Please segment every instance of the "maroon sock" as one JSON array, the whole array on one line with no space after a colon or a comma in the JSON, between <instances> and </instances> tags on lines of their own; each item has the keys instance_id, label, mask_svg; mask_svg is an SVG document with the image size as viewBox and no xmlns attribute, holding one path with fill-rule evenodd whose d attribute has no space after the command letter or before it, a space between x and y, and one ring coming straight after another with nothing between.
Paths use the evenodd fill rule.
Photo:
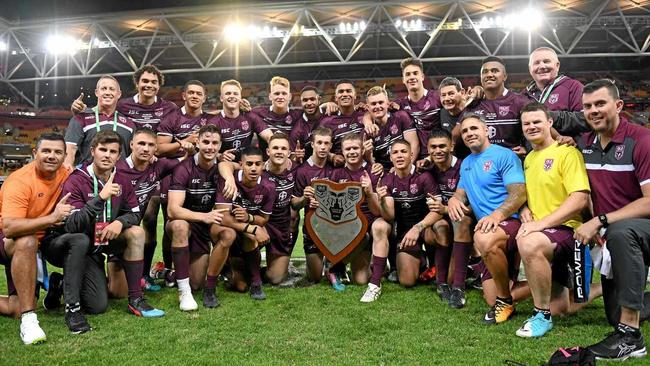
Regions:
<instances>
[{"instance_id":1,"label":"maroon sock","mask_svg":"<svg viewBox=\"0 0 650 366\"><path fill-rule=\"evenodd\" d=\"M472 250L472 242L454 242L453 245L452 255L454 262L455 267L454 270L453 283L451 287L465 289L465 281L467 273L467 267L469 262L469 258Z\"/></svg>"},{"instance_id":2,"label":"maroon sock","mask_svg":"<svg viewBox=\"0 0 650 366\"><path fill-rule=\"evenodd\" d=\"M172 257L177 279L184 279L189 278L190 254L188 245L184 247L173 247L171 253L172 251Z\"/></svg>"},{"instance_id":3,"label":"maroon sock","mask_svg":"<svg viewBox=\"0 0 650 366\"><path fill-rule=\"evenodd\" d=\"M449 264L451 256L451 248L437 245L435 252L436 276L436 283L439 284L447 283L448 272L449 268Z\"/></svg>"},{"instance_id":4,"label":"maroon sock","mask_svg":"<svg viewBox=\"0 0 650 366\"><path fill-rule=\"evenodd\" d=\"M373 255L371 262L372 274L369 282L377 286L380 286L382 277L384 273L387 261L387 257L380 257Z\"/></svg>"},{"instance_id":5,"label":"maroon sock","mask_svg":"<svg viewBox=\"0 0 650 366\"><path fill-rule=\"evenodd\" d=\"M216 287L218 276L214 276L208 275L207 276L204 287L207 290L214 290Z\"/></svg>"},{"instance_id":6,"label":"maroon sock","mask_svg":"<svg viewBox=\"0 0 650 366\"><path fill-rule=\"evenodd\" d=\"M140 282L142 277L143 261L144 260L132 261L123 260L122 263L124 270L127 282L128 290L128 295L129 301L134 300L143 296L142 288Z\"/></svg>"},{"instance_id":7,"label":"maroon sock","mask_svg":"<svg viewBox=\"0 0 650 366\"><path fill-rule=\"evenodd\" d=\"M143 276L149 276L149 274L156 248L158 242L154 241L150 243L145 243L144 252Z\"/></svg>"},{"instance_id":8,"label":"maroon sock","mask_svg":"<svg viewBox=\"0 0 650 366\"><path fill-rule=\"evenodd\" d=\"M260 265L261 267L261 255L260 250L261 249L257 248L252 251L243 253L244 261L248 270L250 274L251 284L256 284L258 285L262 283Z\"/></svg>"}]
</instances>

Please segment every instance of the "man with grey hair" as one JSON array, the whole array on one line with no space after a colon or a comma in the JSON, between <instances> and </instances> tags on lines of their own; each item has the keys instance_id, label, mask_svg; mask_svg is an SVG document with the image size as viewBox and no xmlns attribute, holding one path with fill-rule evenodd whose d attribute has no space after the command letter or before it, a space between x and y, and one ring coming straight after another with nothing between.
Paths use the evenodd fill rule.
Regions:
<instances>
[{"instance_id":1,"label":"man with grey hair","mask_svg":"<svg viewBox=\"0 0 650 366\"><path fill-rule=\"evenodd\" d=\"M583 83L564 75L559 75L560 63L557 54L551 47L539 47L530 54L529 61L529 71L533 80L526 88L523 93L526 97L546 105L549 109L554 122L552 127L561 135L576 137L581 133L589 131L583 112L582 99Z\"/></svg>"},{"instance_id":2,"label":"man with grey hair","mask_svg":"<svg viewBox=\"0 0 650 366\"><path fill-rule=\"evenodd\" d=\"M91 109L86 109L72 117L67 127L65 136L66 146L66 158L64 164L68 168L86 161L90 160L90 144L96 134L103 130L111 130L117 133L121 138L122 159L130 154L129 144L135 125L134 121L117 111L117 103L121 96L121 90L117 79L110 75L102 75L96 84L95 95L97 99L97 105Z\"/></svg>"}]
</instances>

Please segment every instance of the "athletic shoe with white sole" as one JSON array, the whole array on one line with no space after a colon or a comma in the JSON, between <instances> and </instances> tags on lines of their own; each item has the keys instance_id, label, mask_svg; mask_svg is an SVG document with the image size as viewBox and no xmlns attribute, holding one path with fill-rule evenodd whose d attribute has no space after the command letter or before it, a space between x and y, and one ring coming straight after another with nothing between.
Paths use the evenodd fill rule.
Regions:
<instances>
[{"instance_id":1,"label":"athletic shoe with white sole","mask_svg":"<svg viewBox=\"0 0 650 366\"><path fill-rule=\"evenodd\" d=\"M529 338L534 338L541 337L553 328L553 323L551 318L546 319L543 314L538 312L533 316L526 320L524 324L516 331L516 335L520 337Z\"/></svg>"},{"instance_id":2,"label":"athletic shoe with white sole","mask_svg":"<svg viewBox=\"0 0 650 366\"><path fill-rule=\"evenodd\" d=\"M190 290L186 291L179 291L179 298L180 306L179 306L181 311L193 311L198 309L198 305L193 296Z\"/></svg>"},{"instance_id":3,"label":"athletic shoe with white sole","mask_svg":"<svg viewBox=\"0 0 650 366\"><path fill-rule=\"evenodd\" d=\"M46 336L44 332L41 328L38 321L37 316L34 312L32 312L25 314L21 317L20 332L21 339L25 345L31 345L41 343L46 341Z\"/></svg>"},{"instance_id":4,"label":"athletic shoe with white sole","mask_svg":"<svg viewBox=\"0 0 650 366\"><path fill-rule=\"evenodd\" d=\"M641 358L647 356L647 351L642 334L635 335L631 333L625 333L617 330L607 335L605 339L598 343L587 348L595 355L597 360L610 360L623 361L629 358Z\"/></svg>"},{"instance_id":5,"label":"athletic shoe with white sole","mask_svg":"<svg viewBox=\"0 0 650 366\"><path fill-rule=\"evenodd\" d=\"M368 303L373 302L378 299L381 294L381 287L371 283L369 283L367 288L362 297L360 301L364 303Z\"/></svg>"}]
</instances>

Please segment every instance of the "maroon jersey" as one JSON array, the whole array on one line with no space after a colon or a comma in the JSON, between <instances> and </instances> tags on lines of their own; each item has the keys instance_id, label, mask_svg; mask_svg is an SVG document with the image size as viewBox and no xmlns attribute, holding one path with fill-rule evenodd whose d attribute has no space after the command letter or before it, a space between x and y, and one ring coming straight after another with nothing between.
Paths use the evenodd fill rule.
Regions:
<instances>
[{"instance_id":1,"label":"maroon jersey","mask_svg":"<svg viewBox=\"0 0 650 366\"><path fill-rule=\"evenodd\" d=\"M310 186L312 180L319 179L329 179L333 168L328 164L321 168L314 163L311 156L305 162L296 169L295 174L295 182L292 195L295 197L303 197L305 187Z\"/></svg>"},{"instance_id":2,"label":"maroon jersey","mask_svg":"<svg viewBox=\"0 0 650 366\"><path fill-rule=\"evenodd\" d=\"M184 208L197 212L208 212L212 210L214 206L216 197L216 179L218 172L216 161L209 170L205 170L198 165L199 154L195 154L194 157L187 159L180 163L174 168L171 182L169 192L176 191L185 192L185 199L183 205Z\"/></svg>"},{"instance_id":3,"label":"maroon jersey","mask_svg":"<svg viewBox=\"0 0 650 366\"><path fill-rule=\"evenodd\" d=\"M622 118L613 137L605 149L601 149L601 144L595 132L585 133L581 138L578 145L583 155L589 180L595 215L605 214L620 209L643 196L642 187L650 183L650 131L646 128L630 123Z\"/></svg>"},{"instance_id":4,"label":"maroon jersey","mask_svg":"<svg viewBox=\"0 0 650 366\"><path fill-rule=\"evenodd\" d=\"M130 153L130 143L133 132L136 126L134 121L116 111L117 115L117 120L115 114L107 115L102 113L98 114L97 119L93 109L88 109L72 117L65 132L65 143L77 146L75 158L75 164L92 160L90 152L91 143L97 132L98 127L100 131L111 130L117 133L121 138L121 157L127 157Z\"/></svg>"},{"instance_id":5,"label":"maroon jersey","mask_svg":"<svg viewBox=\"0 0 650 366\"><path fill-rule=\"evenodd\" d=\"M530 102L527 98L506 89L503 96L493 100L482 99L478 104L466 108L463 113L468 113L472 112L481 115L485 120L488 127L488 137L490 142L510 149L519 146L525 146L520 117L522 108Z\"/></svg>"},{"instance_id":6,"label":"maroon jersey","mask_svg":"<svg viewBox=\"0 0 650 366\"><path fill-rule=\"evenodd\" d=\"M291 216L290 203L295 184L296 171L297 167L293 169L286 170L282 173L277 175L267 170L264 171L263 178L267 179L275 185L275 190L276 196L271 217L267 225L272 231L275 231L276 237L282 237L284 233L290 234L291 230L290 224L291 222Z\"/></svg>"},{"instance_id":7,"label":"maroon jersey","mask_svg":"<svg viewBox=\"0 0 650 366\"><path fill-rule=\"evenodd\" d=\"M235 181L237 186L237 192L232 201L225 199L220 189L217 195L217 203L224 204L233 204L245 208L248 213L252 215L271 215L274 209L274 204L276 200L276 191L275 184L269 180L263 177L259 177L255 186L251 188L243 185L243 170L238 170L234 172Z\"/></svg>"},{"instance_id":8,"label":"maroon jersey","mask_svg":"<svg viewBox=\"0 0 650 366\"><path fill-rule=\"evenodd\" d=\"M394 172L386 174L382 179L382 185L386 185L389 195L394 198L395 218L398 232L404 233L424 218L429 212L428 206L426 202L427 194L439 195L440 193L435 184L432 176L428 172L416 173L415 166L412 165L410 174L402 179Z\"/></svg>"},{"instance_id":9,"label":"maroon jersey","mask_svg":"<svg viewBox=\"0 0 650 366\"><path fill-rule=\"evenodd\" d=\"M395 101L400 105L400 109L408 113L413 121L418 133L420 148L420 153L417 159L422 159L428 155L427 150L427 142L429 133L434 129L440 128L440 111L442 106L438 92L433 90L425 90L424 96L418 101L414 102L407 96Z\"/></svg>"},{"instance_id":10,"label":"maroon jersey","mask_svg":"<svg viewBox=\"0 0 650 366\"><path fill-rule=\"evenodd\" d=\"M61 196L71 193L66 202L73 206L73 213L82 209L86 203L96 197L94 190L94 172L92 163L86 163L74 170L63 185ZM141 213L133 186L126 175L116 172L113 182L121 186L119 194L111 196L111 212L107 212L108 206L106 201L102 203L103 209L96 219L101 222L110 222L114 221L119 217L127 213L135 213L140 216ZM87 225L85 231L91 238L94 237L94 225ZM101 192L104 186L103 182L97 178L97 193Z\"/></svg>"},{"instance_id":11,"label":"maroon jersey","mask_svg":"<svg viewBox=\"0 0 650 366\"><path fill-rule=\"evenodd\" d=\"M430 172L434 179L438 189L441 194L444 205L448 205L448 200L455 194L460 177L460 168L462 160L461 160L452 155L451 167L445 171L441 171L434 165Z\"/></svg>"},{"instance_id":12,"label":"maroon jersey","mask_svg":"<svg viewBox=\"0 0 650 366\"><path fill-rule=\"evenodd\" d=\"M331 181L339 183L348 182L360 182L364 172L368 174L370 178L372 183L372 187L375 187L379 179L379 177L375 175L371 174L371 165L366 162L363 162L362 168L356 171L352 171L346 167L348 166L333 169L330 178ZM368 223L371 224L374 220L374 215L370 212L367 201L367 200L361 205L361 210L368 220Z\"/></svg>"},{"instance_id":13,"label":"maroon jersey","mask_svg":"<svg viewBox=\"0 0 650 366\"><path fill-rule=\"evenodd\" d=\"M303 113L302 109L290 109L287 113L280 115L272 111L272 107L260 106L253 109L251 113L255 114L261 118L263 122L271 128L275 134L275 132L284 132L289 138L291 151L295 150L297 141L299 141L303 149L308 144L311 127L303 118ZM261 146L266 147L265 143L261 142Z\"/></svg>"},{"instance_id":14,"label":"maroon jersey","mask_svg":"<svg viewBox=\"0 0 650 366\"><path fill-rule=\"evenodd\" d=\"M213 124L220 128L222 144L220 153L234 148L238 152L251 144L253 137L253 133L260 134L269 128L256 114L248 113L240 113L238 117L234 118L228 118L223 111L212 118L207 122Z\"/></svg>"},{"instance_id":15,"label":"maroon jersey","mask_svg":"<svg viewBox=\"0 0 650 366\"><path fill-rule=\"evenodd\" d=\"M135 194L140 208L140 212L144 213L152 193L160 189L160 180L165 177L171 174L173 170L180 162L178 159L171 159L161 158L152 163L150 163L144 171L140 171L134 168L134 164L131 155L125 159L118 161L116 165L117 171L128 179L131 185L135 190Z\"/></svg>"},{"instance_id":16,"label":"maroon jersey","mask_svg":"<svg viewBox=\"0 0 650 366\"><path fill-rule=\"evenodd\" d=\"M563 75L557 77L554 81L548 84L543 90L539 90L534 81L525 89L524 94L528 97L546 105L552 111L573 111L577 112L582 111L582 92L584 87L582 83Z\"/></svg>"},{"instance_id":17,"label":"maroon jersey","mask_svg":"<svg viewBox=\"0 0 650 366\"><path fill-rule=\"evenodd\" d=\"M197 132L200 128L206 124L208 120L214 116L203 111L199 116L193 117L186 114L185 105L175 112L175 117L163 120L158 127L157 135L162 136L169 136L177 140L183 140L193 133ZM181 157L186 153L181 149L172 157Z\"/></svg>"},{"instance_id":18,"label":"maroon jersey","mask_svg":"<svg viewBox=\"0 0 650 366\"><path fill-rule=\"evenodd\" d=\"M139 103L138 93L132 97L119 99L117 106L117 110L121 113L132 119L138 127L143 127L150 128L157 132L159 124L169 119L175 118L178 107L172 102L156 97L154 103L150 105L144 105Z\"/></svg>"},{"instance_id":19,"label":"maroon jersey","mask_svg":"<svg viewBox=\"0 0 650 366\"><path fill-rule=\"evenodd\" d=\"M341 139L346 135L356 133L361 133L364 129L362 119L366 111L358 110L351 115L347 116L340 113L331 116L327 116L322 119L320 123L320 126L328 128L332 131L333 137L333 144L331 152L337 154L341 154Z\"/></svg>"},{"instance_id":20,"label":"maroon jersey","mask_svg":"<svg viewBox=\"0 0 650 366\"><path fill-rule=\"evenodd\" d=\"M388 120L385 125L381 126L379 132L376 137L373 138L373 146L374 148L373 155L376 162L381 163L386 171L390 170L392 167L392 163L390 160L390 148L394 140L403 139L403 132L416 130L411 119L407 113L403 111L398 111L389 114Z\"/></svg>"}]
</instances>

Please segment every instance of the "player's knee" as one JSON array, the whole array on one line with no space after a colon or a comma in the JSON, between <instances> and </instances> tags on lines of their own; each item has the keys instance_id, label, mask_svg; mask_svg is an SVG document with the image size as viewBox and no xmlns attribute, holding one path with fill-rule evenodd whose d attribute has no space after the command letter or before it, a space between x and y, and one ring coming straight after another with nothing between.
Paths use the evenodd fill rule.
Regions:
<instances>
[{"instance_id":1,"label":"player's knee","mask_svg":"<svg viewBox=\"0 0 650 366\"><path fill-rule=\"evenodd\" d=\"M180 237L187 237L189 234L189 228L187 222L180 220L173 220L168 222L166 227L172 239Z\"/></svg>"},{"instance_id":2,"label":"player's knee","mask_svg":"<svg viewBox=\"0 0 650 366\"><path fill-rule=\"evenodd\" d=\"M629 225L629 222L621 221L612 224L608 227L606 236L607 240L607 246L613 257L620 252L625 252L629 255L629 245L632 245L638 241L638 235L634 232L633 227Z\"/></svg>"},{"instance_id":3,"label":"player's knee","mask_svg":"<svg viewBox=\"0 0 650 366\"><path fill-rule=\"evenodd\" d=\"M524 237L520 237L517 241L517 245L518 251L524 260L528 258L534 257L542 254L542 246L539 241L534 238L528 236Z\"/></svg>"},{"instance_id":4,"label":"player's knee","mask_svg":"<svg viewBox=\"0 0 650 366\"><path fill-rule=\"evenodd\" d=\"M105 293L103 296L94 296L94 298L89 300L84 303L83 309L85 313L94 315L99 314L106 312L108 305L108 299Z\"/></svg>"},{"instance_id":5,"label":"player's knee","mask_svg":"<svg viewBox=\"0 0 650 366\"><path fill-rule=\"evenodd\" d=\"M410 275L409 275L402 273L402 274L398 276L400 285L405 288L410 288L415 286L417 282L417 277Z\"/></svg>"},{"instance_id":6,"label":"player's knee","mask_svg":"<svg viewBox=\"0 0 650 366\"><path fill-rule=\"evenodd\" d=\"M237 233L231 228L223 228L219 234L218 239L222 245L223 244L226 247L230 247L233 243L237 237Z\"/></svg>"},{"instance_id":7,"label":"player's knee","mask_svg":"<svg viewBox=\"0 0 650 366\"><path fill-rule=\"evenodd\" d=\"M34 254L38 251L39 245L39 241L35 235L27 235L14 239L14 253L28 254Z\"/></svg>"},{"instance_id":8,"label":"player's knee","mask_svg":"<svg viewBox=\"0 0 650 366\"><path fill-rule=\"evenodd\" d=\"M131 227L124 231L125 239L126 237L127 241L144 244L145 238L145 232L143 228L139 226L131 226Z\"/></svg>"},{"instance_id":9,"label":"player's knee","mask_svg":"<svg viewBox=\"0 0 650 366\"><path fill-rule=\"evenodd\" d=\"M67 244L70 248L71 251L77 251L85 253L87 252L91 245L90 242L90 238L84 233L73 233L68 235Z\"/></svg>"},{"instance_id":10,"label":"player's knee","mask_svg":"<svg viewBox=\"0 0 650 366\"><path fill-rule=\"evenodd\" d=\"M373 222L372 227L372 231L373 237L380 236L385 236L387 237L390 232L391 228L390 224L385 221L381 219L378 219Z\"/></svg>"},{"instance_id":11,"label":"player's knee","mask_svg":"<svg viewBox=\"0 0 650 366\"><path fill-rule=\"evenodd\" d=\"M476 232L473 239L476 248L481 254L483 256L496 250L498 246L492 235L488 233L487 234L478 232Z\"/></svg>"}]
</instances>

